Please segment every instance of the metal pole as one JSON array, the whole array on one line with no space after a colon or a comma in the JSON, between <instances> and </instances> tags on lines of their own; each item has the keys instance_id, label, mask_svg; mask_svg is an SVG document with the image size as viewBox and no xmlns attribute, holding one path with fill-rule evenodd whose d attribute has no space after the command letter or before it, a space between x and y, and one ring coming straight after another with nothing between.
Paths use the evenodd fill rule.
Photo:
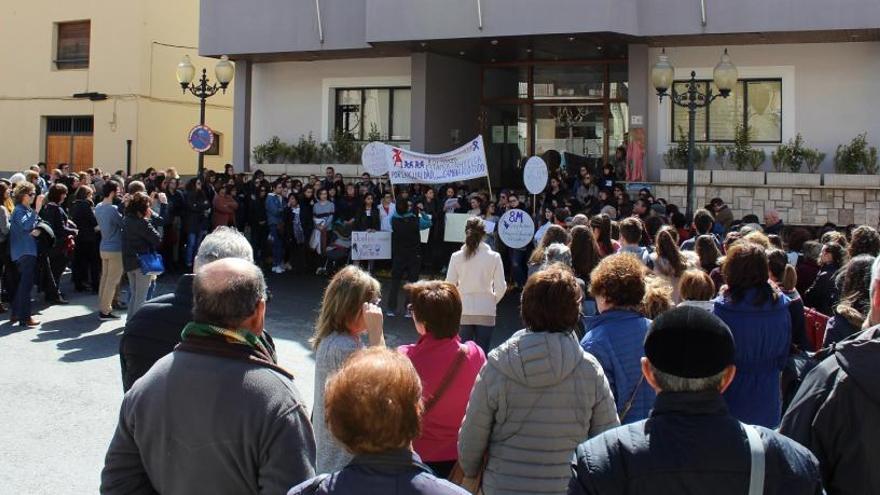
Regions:
<instances>
[{"instance_id":1,"label":"metal pole","mask_svg":"<svg viewBox=\"0 0 880 495\"><path fill-rule=\"evenodd\" d=\"M204 95L200 97L200 126L205 124L206 98ZM198 157L198 168L197 170L199 179L203 176L204 168L204 152L199 152Z\"/></svg>"},{"instance_id":2,"label":"metal pole","mask_svg":"<svg viewBox=\"0 0 880 495\"><path fill-rule=\"evenodd\" d=\"M697 104L697 89L696 84L695 71L692 71L688 87L688 114L689 120L688 143L687 193L686 215L686 221L689 222L693 219L694 206L696 201L695 194L694 180L695 158L695 123Z\"/></svg>"},{"instance_id":3,"label":"metal pole","mask_svg":"<svg viewBox=\"0 0 880 495\"><path fill-rule=\"evenodd\" d=\"M128 139L126 142L126 176L131 176L132 158L132 139Z\"/></svg>"}]
</instances>

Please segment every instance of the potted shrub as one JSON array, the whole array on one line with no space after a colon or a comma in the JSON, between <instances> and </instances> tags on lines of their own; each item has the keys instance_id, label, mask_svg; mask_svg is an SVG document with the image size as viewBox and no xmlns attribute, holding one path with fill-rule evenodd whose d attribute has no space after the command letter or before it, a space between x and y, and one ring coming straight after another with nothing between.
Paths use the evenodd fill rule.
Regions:
<instances>
[{"instance_id":1,"label":"potted shrub","mask_svg":"<svg viewBox=\"0 0 880 495\"><path fill-rule=\"evenodd\" d=\"M877 174L878 170L878 154L876 146L868 146L865 132L857 136L847 145L839 145L835 153L834 162L835 174L824 174L824 183L828 186L851 187L880 187L880 178Z\"/></svg>"},{"instance_id":2,"label":"potted shrub","mask_svg":"<svg viewBox=\"0 0 880 495\"><path fill-rule=\"evenodd\" d=\"M733 144L724 149L726 159L735 166L736 170L713 170L712 175L712 183L730 185L764 185L765 174L761 169L766 158L766 152L762 149L756 149L751 146L750 137L750 130L746 127L739 125L736 130ZM719 149L716 146L716 161Z\"/></svg>"},{"instance_id":3,"label":"potted shrub","mask_svg":"<svg viewBox=\"0 0 880 495\"><path fill-rule=\"evenodd\" d=\"M771 161L775 171L767 173L767 185L796 186L820 186L822 175L815 173L826 155L815 149L805 147L802 136L798 133L794 139L780 146L771 155Z\"/></svg>"},{"instance_id":4,"label":"potted shrub","mask_svg":"<svg viewBox=\"0 0 880 495\"><path fill-rule=\"evenodd\" d=\"M666 167L661 170L661 182L668 183L687 183L688 145L687 141L679 140L675 147L670 147L663 156L663 160ZM695 165L694 178L695 184L705 185L710 183L711 179L711 172L704 169L709 156L709 148L705 146L697 146L695 149ZM679 127L679 135L682 135L681 129Z\"/></svg>"}]
</instances>

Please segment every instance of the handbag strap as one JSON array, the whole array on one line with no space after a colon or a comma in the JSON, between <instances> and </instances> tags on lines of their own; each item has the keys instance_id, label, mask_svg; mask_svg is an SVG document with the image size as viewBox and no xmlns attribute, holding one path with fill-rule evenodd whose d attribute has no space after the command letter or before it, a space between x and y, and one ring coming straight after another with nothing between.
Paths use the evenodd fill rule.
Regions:
<instances>
[{"instance_id":1,"label":"handbag strap","mask_svg":"<svg viewBox=\"0 0 880 495\"><path fill-rule=\"evenodd\" d=\"M466 359L467 350L463 346L459 345L455 359L443 377L438 387L432 395L425 401L423 414L427 414L436 404L451 384L453 379L457 374Z\"/></svg>"},{"instance_id":2,"label":"handbag strap","mask_svg":"<svg viewBox=\"0 0 880 495\"><path fill-rule=\"evenodd\" d=\"M619 413L619 418L622 424L627 416L631 409L634 403L637 394L644 380L644 375L641 375L639 380L635 386L630 396L624 405L623 409Z\"/></svg>"},{"instance_id":3,"label":"handbag strap","mask_svg":"<svg viewBox=\"0 0 880 495\"><path fill-rule=\"evenodd\" d=\"M765 471L765 449L759 433L753 426L741 423L742 428L746 434L750 450L751 463L750 468L749 495L761 495L764 493Z\"/></svg>"}]
</instances>

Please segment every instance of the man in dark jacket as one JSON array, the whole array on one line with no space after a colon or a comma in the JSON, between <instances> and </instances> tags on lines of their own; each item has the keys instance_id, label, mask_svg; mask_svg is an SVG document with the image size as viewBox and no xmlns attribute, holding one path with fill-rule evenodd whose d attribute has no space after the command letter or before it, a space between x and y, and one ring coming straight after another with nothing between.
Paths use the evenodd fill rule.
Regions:
<instances>
[{"instance_id":1,"label":"man in dark jacket","mask_svg":"<svg viewBox=\"0 0 880 495\"><path fill-rule=\"evenodd\" d=\"M193 279L193 320L183 328L181 344L170 354L161 359L124 397L116 430L106 455L100 490L102 494L159 493L168 495L204 493L217 494L278 494L314 476L315 443L308 412L291 374L278 365L274 350L267 346L263 336L266 302L266 284L260 269L247 260L227 258L202 266Z\"/></svg>"},{"instance_id":2,"label":"man in dark jacket","mask_svg":"<svg viewBox=\"0 0 880 495\"><path fill-rule=\"evenodd\" d=\"M782 420L779 431L809 448L819 459L823 481L829 494L857 494L880 493L880 471L876 470L880 462L880 380L880 319L880 257L872 266L871 297L871 328L835 346L832 355L824 360L806 376Z\"/></svg>"},{"instance_id":3,"label":"man in dark jacket","mask_svg":"<svg viewBox=\"0 0 880 495\"><path fill-rule=\"evenodd\" d=\"M420 230L430 228L431 220L417 212L412 212L409 199L398 198L396 205L396 211L391 220L392 232L392 279L387 310L388 316L394 316L397 310L398 298L402 277L405 273L410 283L418 281L420 269L420 256L419 251L421 243Z\"/></svg>"},{"instance_id":4,"label":"man in dark jacket","mask_svg":"<svg viewBox=\"0 0 880 495\"><path fill-rule=\"evenodd\" d=\"M158 297L147 302L133 316L128 319L121 339L119 348L124 392L128 391L137 379L144 375L159 359L171 352L180 341L182 328L192 319L192 308L193 296L192 287L194 275L185 273L178 281L175 291ZM243 235L228 227L219 227L202 241L194 265L196 270L210 262L225 258L239 258L253 262L253 257L251 246Z\"/></svg>"},{"instance_id":5,"label":"man in dark jacket","mask_svg":"<svg viewBox=\"0 0 880 495\"><path fill-rule=\"evenodd\" d=\"M742 424L729 414L721 394L731 383L735 374L733 337L728 327L716 316L696 307L679 307L664 313L654 320L645 339L645 357L641 359L645 384L658 391L657 400L649 419L607 431L577 447L569 494L632 494L710 493L714 495L742 495L752 493L785 495L823 493L817 461L807 449L769 429Z\"/></svg>"}]
</instances>

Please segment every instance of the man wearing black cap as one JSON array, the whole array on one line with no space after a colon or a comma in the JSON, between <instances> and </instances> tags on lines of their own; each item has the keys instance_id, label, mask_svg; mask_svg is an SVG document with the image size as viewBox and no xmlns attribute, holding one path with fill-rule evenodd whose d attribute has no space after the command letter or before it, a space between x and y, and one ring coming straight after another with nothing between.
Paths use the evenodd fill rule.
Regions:
<instances>
[{"instance_id":1,"label":"man wearing black cap","mask_svg":"<svg viewBox=\"0 0 880 495\"><path fill-rule=\"evenodd\" d=\"M780 494L823 494L817 459L802 446L766 428L744 425L729 414L721 394L730 384L735 374L733 337L728 327L717 317L699 308L680 307L662 314L654 320L646 336L642 370L645 381L658 393L655 405L648 419L610 430L582 444L577 448L569 494L643 494L708 493L713 495Z\"/></svg>"}]
</instances>

